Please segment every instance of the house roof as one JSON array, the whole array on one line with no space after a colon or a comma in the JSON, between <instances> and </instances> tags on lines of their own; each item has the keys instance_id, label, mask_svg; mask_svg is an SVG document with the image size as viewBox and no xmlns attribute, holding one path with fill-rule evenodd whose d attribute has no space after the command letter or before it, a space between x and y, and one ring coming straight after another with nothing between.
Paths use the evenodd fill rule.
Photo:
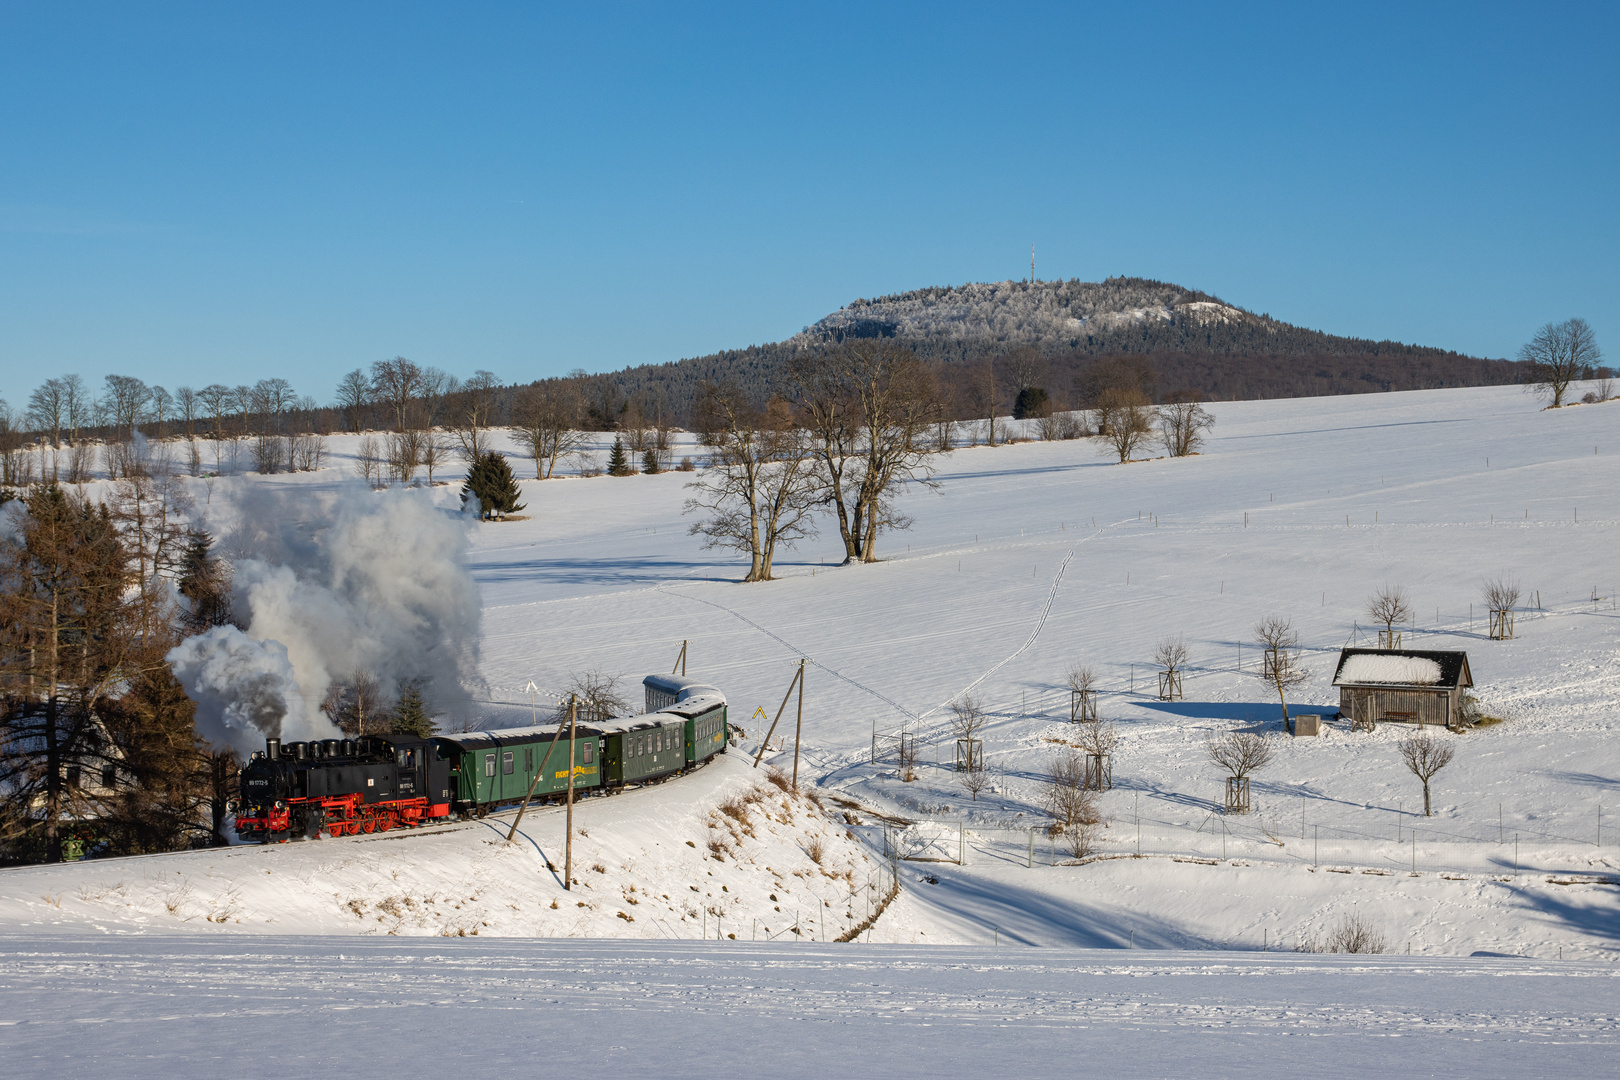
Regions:
<instances>
[{"instance_id":1,"label":"house roof","mask_svg":"<svg viewBox=\"0 0 1620 1080\"><path fill-rule=\"evenodd\" d=\"M1333 680L1334 686L1393 686L1432 690L1453 690L1473 686L1466 651L1397 650L1357 648L1342 649Z\"/></svg>"}]
</instances>

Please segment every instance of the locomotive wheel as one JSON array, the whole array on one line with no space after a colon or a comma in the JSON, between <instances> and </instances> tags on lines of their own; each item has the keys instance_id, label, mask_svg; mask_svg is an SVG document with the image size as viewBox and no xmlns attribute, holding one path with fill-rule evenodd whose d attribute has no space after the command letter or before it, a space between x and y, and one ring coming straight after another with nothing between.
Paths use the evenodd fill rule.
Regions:
<instances>
[{"instance_id":1,"label":"locomotive wheel","mask_svg":"<svg viewBox=\"0 0 1620 1080\"><path fill-rule=\"evenodd\" d=\"M362 825L363 831L368 834L373 833L376 828L376 820L373 818L366 818Z\"/></svg>"},{"instance_id":2,"label":"locomotive wheel","mask_svg":"<svg viewBox=\"0 0 1620 1080\"><path fill-rule=\"evenodd\" d=\"M393 823L391 818L385 817L378 820L378 831L383 832L389 831Z\"/></svg>"}]
</instances>

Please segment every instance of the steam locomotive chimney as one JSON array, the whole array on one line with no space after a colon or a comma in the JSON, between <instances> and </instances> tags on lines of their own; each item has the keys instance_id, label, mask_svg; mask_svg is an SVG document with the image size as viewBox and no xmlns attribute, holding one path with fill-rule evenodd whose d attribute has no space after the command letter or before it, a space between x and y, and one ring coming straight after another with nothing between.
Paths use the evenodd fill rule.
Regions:
<instances>
[{"instance_id":1,"label":"steam locomotive chimney","mask_svg":"<svg viewBox=\"0 0 1620 1080\"><path fill-rule=\"evenodd\" d=\"M279 760L281 748L281 740L277 738L267 738L266 743L266 756L269 760L274 761Z\"/></svg>"}]
</instances>

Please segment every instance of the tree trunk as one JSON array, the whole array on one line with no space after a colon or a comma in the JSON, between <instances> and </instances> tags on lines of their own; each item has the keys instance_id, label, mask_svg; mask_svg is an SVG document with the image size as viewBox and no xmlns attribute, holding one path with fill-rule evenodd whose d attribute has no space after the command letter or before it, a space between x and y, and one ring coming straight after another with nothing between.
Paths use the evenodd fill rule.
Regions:
<instances>
[{"instance_id":1,"label":"tree trunk","mask_svg":"<svg viewBox=\"0 0 1620 1080\"><path fill-rule=\"evenodd\" d=\"M53 589L50 609L48 694L46 713L46 817L45 821L46 861L52 863L61 861L61 847L59 833L62 769L58 724L59 704L59 631L60 597Z\"/></svg>"},{"instance_id":2,"label":"tree trunk","mask_svg":"<svg viewBox=\"0 0 1620 1080\"><path fill-rule=\"evenodd\" d=\"M1424 794L1425 816L1427 817L1431 816L1430 789L1429 780L1423 779Z\"/></svg>"}]
</instances>

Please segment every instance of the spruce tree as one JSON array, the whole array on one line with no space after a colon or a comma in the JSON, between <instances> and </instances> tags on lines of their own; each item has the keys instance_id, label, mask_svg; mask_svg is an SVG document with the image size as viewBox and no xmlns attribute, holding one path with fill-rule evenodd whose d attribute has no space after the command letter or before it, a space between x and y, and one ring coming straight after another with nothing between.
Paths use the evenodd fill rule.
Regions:
<instances>
[{"instance_id":1,"label":"spruce tree","mask_svg":"<svg viewBox=\"0 0 1620 1080\"><path fill-rule=\"evenodd\" d=\"M505 516L523 510L525 506L517 502L520 492L516 479L503 455L496 451L488 451L475 458L464 484L461 495L464 506L473 496L479 500L480 517L486 520L495 515Z\"/></svg>"},{"instance_id":2,"label":"spruce tree","mask_svg":"<svg viewBox=\"0 0 1620 1080\"><path fill-rule=\"evenodd\" d=\"M632 471L630 467L626 450L621 439L616 438L610 454L607 472L613 476L626 476L631 475Z\"/></svg>"},{"instance_id":3,"label":"spruce tree","mask_svg":"<svg viewBox=\"0 0 1620 1080\"><path fill-rule=\"evenodd\" d=\"M178 591L190 604L179 612L179 622L188 634L200 634L212 627L227 624L231 617L231 567L212 553L213 538L208 532L193 529L188 532L178 580Z\"/></svg>"},{"instance_id":4,"label":"spruce tree","mask_svg":"<svg viewBox=\"0 0 1620 1080\"><path fill-rule=\"evenodd\" d=\"M660 471L657 455L654 449L650 448L644 451L642 459L642 472L647 475L657 475Z\"/></svg>"},{"instance_id":5,"label":"spruce tree","mask_svg":"<svg viewBox=\"0 0 1620 1080\"><path fill-rule=\"evenodd\" d=\"M435 728L434 724L426 709L420 690L415 681L404 683L395 711L393 726L394 733L414 736L420 738L427 738L433 735Z\"/></svg>"}]
</instances>

